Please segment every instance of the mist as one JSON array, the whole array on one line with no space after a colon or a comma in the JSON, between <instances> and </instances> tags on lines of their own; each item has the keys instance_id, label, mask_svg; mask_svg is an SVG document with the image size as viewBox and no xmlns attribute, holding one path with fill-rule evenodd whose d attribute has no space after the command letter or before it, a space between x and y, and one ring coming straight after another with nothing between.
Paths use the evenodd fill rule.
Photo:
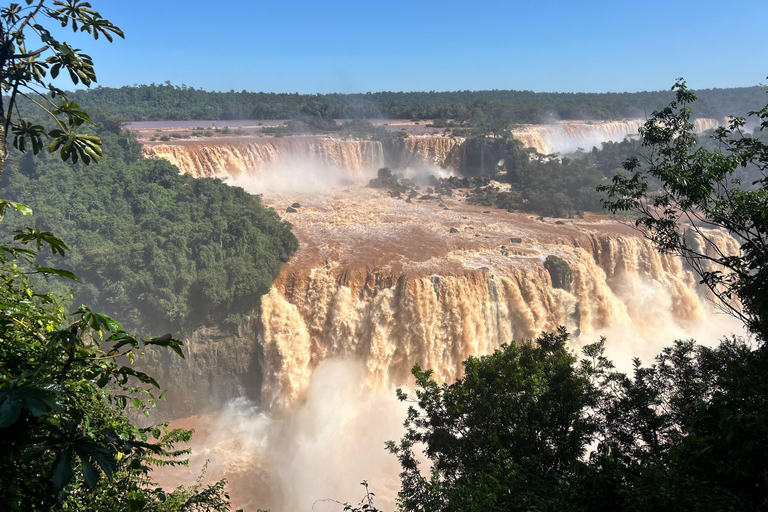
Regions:
<instances>
[{"instance_id":1,"label":"mist","mask_svg":"<svg viewBox=\"0 0 768 512\"><path fill-rule=\"evenodd\" d=\"M211 418L205 434L196 436L188 473L195 474L209 461L206 481L228 478L234 508L242 507L248 510L268 508L274 511L304 510L339 511L344 507L335 502L357 503L365 492L360 483L365 479L376 496L376 504L383 510L393 510L399 483L399 467L396 457L385 450L384 441L398 439L404 434L402 424L407 407L396 400L394 389L373 389L366 383L364 365L359 361L338 358L323 361L312 374L305 401L287 410L268 412L242 397L229 401L218 414ZM207 420L197 419L195 425Z\"/></svg>"},{"instance_id":2,"label":"mist","mask_svg":"<svg viewBox=\"0 0 768 512\"><path fill-rule=\"evenodd\" d=\"M282 195L293 193L305 194L316 193L327 193L334 189L356 184L362 184L376 174L369 171L356 173L323 163L308 157L288 155L275 162L268 162L254 172L241 174L233 177L226 175L222 176L229 185L241 187L251 194Z\"/></svg>"}]
</instances>

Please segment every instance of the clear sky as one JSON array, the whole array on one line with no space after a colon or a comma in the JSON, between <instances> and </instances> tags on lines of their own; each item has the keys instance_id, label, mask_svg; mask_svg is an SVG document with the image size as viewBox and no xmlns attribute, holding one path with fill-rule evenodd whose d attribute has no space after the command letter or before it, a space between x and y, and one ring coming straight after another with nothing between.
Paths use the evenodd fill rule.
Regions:
<instances>
[{"instance_id":1,"label":"clear sky","mask_svg":"<svg viewBox=\"0 0 768 512\"><path fill-rule=\"evenodd\" d=\"M415 0L406 1L282 0L260 1L240 0L90 0L93 7L126 32L126 39L111 44L68 35L66 40L94 56L100 85L114 87L163 81L211 90L235 90L312 93L385 91L507 89L574 92L634 91L668 89L680 75L695 89L757 85L768 77L768 38L764 29L768 14L768 0L567 1Z\"/></svg>"}]
</instances>

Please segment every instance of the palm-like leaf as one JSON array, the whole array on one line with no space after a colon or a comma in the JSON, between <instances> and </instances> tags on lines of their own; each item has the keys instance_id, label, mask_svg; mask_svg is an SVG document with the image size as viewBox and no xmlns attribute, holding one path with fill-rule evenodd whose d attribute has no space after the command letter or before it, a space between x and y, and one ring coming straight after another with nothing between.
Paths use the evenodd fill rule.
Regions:
<instances>
[{"instance_id":1,"label":"palm-like leaf","mask_svg":"<svg viewBox=\"0 0 768 512\"><path fill-rule=\"evenodd\" d=\"M13 379L6 380L0 384L0 428L6 428L15 423L21 415L22 410L27 410L36 418L41 416L51 411L60 412L64 410L59 400L63 389L53 383L28 381L20 377Z\"/></svg>"}]
</instances>

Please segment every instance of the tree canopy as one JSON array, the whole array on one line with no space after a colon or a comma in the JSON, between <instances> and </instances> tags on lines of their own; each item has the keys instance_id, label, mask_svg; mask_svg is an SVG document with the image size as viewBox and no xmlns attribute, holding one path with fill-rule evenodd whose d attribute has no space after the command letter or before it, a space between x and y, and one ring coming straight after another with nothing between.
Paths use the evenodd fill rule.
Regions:
<instances>
[{"instance_id":1,"label":"tree canopy","mask_svg":"<svg viewBox=\"0 0 768 512\"><path fill-rule=\"evenodd\" d=\"M283 252L277 258L287 259L296 241L274 213L263 209L242 191L222 192L227 188L220 181L178 181L178 170L160 162L142 161L136 141L119 133L119 125L106 144L116 156L102 159L102 139L86 127L94 122L76 103L48 80L65 72L74 84L90 85L97 80L90 57L54 37L44 24L53 23L111 41L121 31L82 0L26 0L0 9L0 170L14 169L16 172L11 186L7 178L3 182L7 194L18 194L40 209L38 227L23 227L22 221L6 219L2 238L14 240L0 245L0 502L4 510L49 511L49 510L103 511L103 510L229 511L229 497L224 492L224 480L205 487L199 482L167 492L151 481L152 466L187 464L181 458L190 451L174 448L177 443L189 441L192 431L167 429L167 425L139 428L128 419L127 408L146 413L162 397L154 378L132 367L147 346L170 350L183 357L180 340L169 334L141 338L126 331L122 323L87 306L73 307L64 286L53 285L59 277L75 282L78 278L70 269L77 266L91 270L83 289L90 290L92 298L122 312L130 308L133 300L133 323L154 322L146 309L136 312L147 299L148 283L160 280L153 305L158 323L182 324L192 313L178 310L188 307L204 317L215 316L233 297L248 302L264 291L280 264L270 260L260 263L250 260L226 238L232 233L245 239L243 243ZM205 277L194 278L197 260L184 260L188 253L168 262L160 251L191 240L173 236L180 217L173 217L167 225L157 218L158 213L170 215L163 205L177 200L198 200L206 211L179 212L181 221L213 214L214 227L209 226L195 235L214 239L206 228L218 232L218 250L208 254L208 264L200 264L219 285L239 288L232 296L205 305L189 305L192 301L188 294L179 302L167 293L190 293L184 286L202 286ZM45 224L72 234L81 251L97 248L102 253L75 255L69 268L59 268L59 259L71 250L64 241L40 225ZM0 221L10 208L27 217L34 212L27 204L0 199ZM133 289L124 270L149 264L150 271L134 278ZM82 172L82 165L101 166L97 172L75 175L72 168L61 163L68 160ZM8 136L13 133L13 146L22 153L31 148L33 155L14 155L10 164ZM38 109L26 117L21 115L19 98ZM139 224L141 231L120 222L120 212ZM240 282L228 282L226 273L236 266ZM169 276L171 264L182 264L181 275ZM102 272L120 281L110 286ZM47 122L36 122L41 112L49 115ZM141 233L154 233L156 240L141 238ZM225 268L224 276L211 267ZM268 235L280 238L274 245Z\"/></svg>"},{"instance_id":2,"label":"tree canopy","mask_svg":"<svg viewBox=\"0 0 768 512\"><path fill-rule=\"evenodd\" d=\"M163 159L144 159L132 134L117 129L118 133L103 130L98 133L105 149L104 157L86 169L66 164L52 154L19 155L13 159L14 172L0 187L3 196L30 206L34 212L33 219L41 229L54 232L66 240L71 248L71 256L59 264L80 276L81 284L75 286L75 303L85 303L120 318L132 329L188 332L210 322L238 324L258 305L259 297L267 292L282 266L299 247L288 223L281 220L275 211L261 205L260 197L212 178L198 179L179 174L178 169ZM29 219L16 217L3 222L5 231L23 227Z\"/></svg>"},{"instance_id":3,"label":"tree canopy","mask_svg":"<svg viewBox=\"0 0 768 512\"><path fill-rule=\"evenodd\" d=\"M115 510L186 510L192 503L201 503L205 510L229 510L222 482L206 487L199 485L167 492L151 483L150 466L185 464L181 457L190 451L174 449L174 444L190 440L191 431L167 429L165 425L139 428L128 421L126 410L148 411L160 396L156 380L131 365L147 346L163 347L181 355L181 341L169 335L141 338L126 332L120 322L83 306L70 315L57 294L42 292L30 284L30 277L39 275L77 280L69 271L39 265L37 258L44 250L61 259L69 249L63 241L49 232L31 228L17 232L12 243L0 245L0 435L0 501L8 510L29 511L66 510L90 511ZM10 205L2 202L3 214Z\"/></svg>"},{"instance_id":4,"label":"tree canopy","mask_svg":"<svg viewBox=\"0 0 768 512\"><path fill-rule=\"evenodd\" d=\"M742 117L731 118L729 126L717 129L713 137L716 144L712 149L700 144L691 121L691 104L697 98L681 79L675 84L676 98L666 109L655 112L641 130L643 146L651 149L644 162L636 157L629 160L624 165L630 176L616 175L611 185L601 187L609 196L606 206L611 212L632 211L639 215L636 224L660 250L680 254L697 272L703 281L720 300L718 304L743 320L749 329L763 340L768 339L768 298L764 292L768 287L768 155L768 146L759 137L760 131L768 127L768 106L750 113L759 123L756 136L744 131L746 120ZM733 255L723 251L712 237L718 229L726 231L739 241L741 253ZM661 185L653 193L649 189L650 179Z\"/></svg>"},{"instance_id":5,"label":"tree canopy","mask_svg":"<svg viewBox=\"0 0 768 512\"><path fill-rule=\"evenodd\" d=\"M86 2L79 0L24 0L23 4L12 3L0 10L0 172L8 156L8 137L13 133L13 146L22 151L31 146L33 152L38 153L49 140L48 152L58 151L62 159L82 162L98 161L102 153L98 137L77 131L85 124L92 124L92 120L77 103L68 99L66 94L51 81L64 73L74 85L82 84L88 88L97 81L91 57L72 45L53 36L50 23L91 35L95 40L102 36L111 43L114 36L124 37L122 30L105 19ZM20 98L23 104L48 114L47 123L38 124L19 115Z\"/></svg>"},{"instance_id":6,"label":"tree canopy","mask_svg":"<svg viewBox=\"0 0 768 512\"><path fill-rule=\"evenodd\" d=\"M431 379L431 372L414 367L417 389L414 398L399 391L400 400L412 401L405 423L407 432L399 442L389 442L389 449L398 456L402 467L399 504L402 511L611 511L620 510L645 511L671 510L692 511L763 510L768 496L765 434L768 427L768 388L765 383L766 358L739 339L726 340L714 349L698 346L692 341L679 341L663 351L649 367L637 361L631 376L618 372L604 355L604 341L585 347L581 359L567 349L568 334L562 329L556 334L543 334L535 340L505 345L491 355L466 360L464 377L451 384L439 384ZM429 462L425 475L420 459Z\"/></svg>"}]
</instances>

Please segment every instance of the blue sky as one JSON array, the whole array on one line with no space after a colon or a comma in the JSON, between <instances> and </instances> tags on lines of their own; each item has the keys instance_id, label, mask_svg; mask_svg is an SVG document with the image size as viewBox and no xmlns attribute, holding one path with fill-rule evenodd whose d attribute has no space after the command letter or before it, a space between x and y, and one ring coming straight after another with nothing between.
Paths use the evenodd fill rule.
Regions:
<instances>
[{"instance_id":1,"label":"blue sky","mask_svg":"<svg viewBox=\"0 0 768 512\"><path fill-rule=\"evenodd\" d=\"M694 88L745 86L767 81L768 55L764 25L768 15L768 0L717 1L509 1L469 0L354 1L259 1L91 0L92 6L126 32L126 39L111 44L68 35L68 41L94 56L100 85L114 87L170 80L173 84L208 89L311 93L432 90L521 89L539 91L590 92L656 90L669 88L680 75Z\"/></svg>"}]
</instances>

